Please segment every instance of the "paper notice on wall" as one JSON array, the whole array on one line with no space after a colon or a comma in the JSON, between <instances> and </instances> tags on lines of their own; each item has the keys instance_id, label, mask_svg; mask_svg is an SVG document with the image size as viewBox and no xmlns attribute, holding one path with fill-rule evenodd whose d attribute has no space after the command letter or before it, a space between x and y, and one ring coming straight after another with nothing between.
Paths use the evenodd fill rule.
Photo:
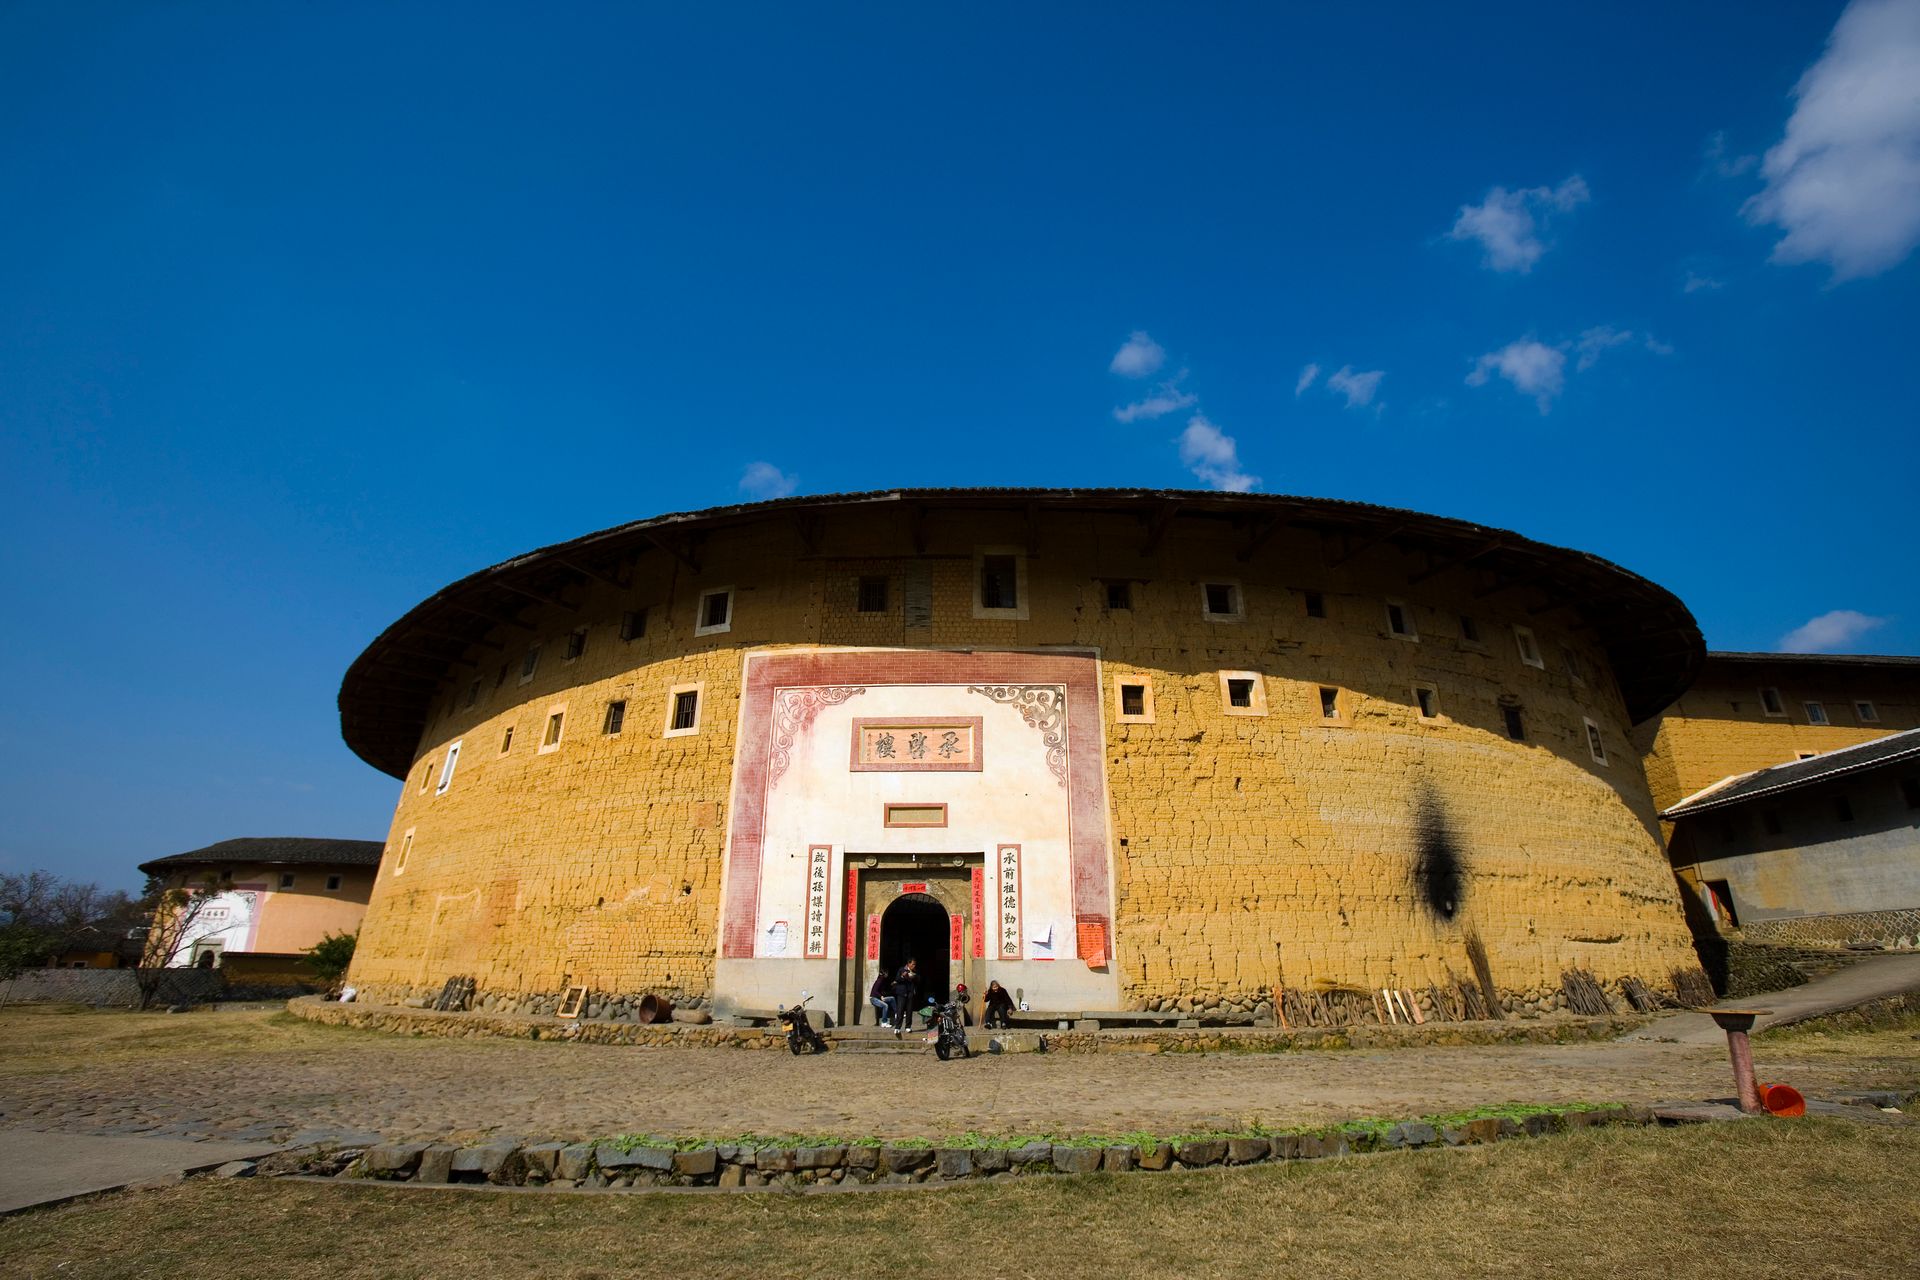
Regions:
<instances>
[{"instance_id":1,"label":"paper notice on wall","mask_svg":"<svg viewBox=\"0 0 1920 1280\"><path fill-rule=\"evenodd\" d=\"M1050 960L1054 958L1055 925L1051 922L1047 922L1044 928L1033 933L1029 940L1034 952L1032 958L1038 960Z\"/></svg>"},{"instance_id":2,"label":"paper notice on wall","mask_svg":"<svg viewBox=\"0 0 1920 1280\"><path fill-rule=\"evenodd\" d=\"M788 921L780 920L772 923L766 931L764 954L768 956L783 956L787 954L788 942Z\"/></svg>"}]
</instances>

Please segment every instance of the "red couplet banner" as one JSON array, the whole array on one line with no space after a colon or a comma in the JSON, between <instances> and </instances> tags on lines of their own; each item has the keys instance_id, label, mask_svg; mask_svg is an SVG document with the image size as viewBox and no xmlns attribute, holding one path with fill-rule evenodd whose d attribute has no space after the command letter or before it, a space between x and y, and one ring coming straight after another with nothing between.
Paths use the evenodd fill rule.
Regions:
<instances>
[{"instance_id":1,"label":"red couplet banner","mask_svg":"<svg viewBox=\"0 0 1920 1280\"><path fill-rule=\"evenodd\" d=\"M855 955L858 942L857 931L858 881L858 868L848 867L845 900L845 924L843 948L843 955L850 958Z\"/></svg>"},{"instance_id":2,"label":"red couplet banner","mask_svg":"<svg viewBox=\"0 0 1920 1280\"><path fill-rule=\"evenodd\" d=\"M880 953L881 916L876 913L869 916L867 927L867 960L872 961L878 961Z\"/></svg>"},{"instance_id":3,"label":"red couplet banner","mask_svg":"<svg viewBox=\"0 0 1920 1280\"><path fill-rule=\"evenodd\" d=\"M976 959L984 959L985 930L984 925L984 867L974 867L971 873L972 956Z\"/></svg>"},{"instance_id":4,"label":"red couplet banner","mask_svg":"<svg viewBox=\"0 0 1920 1280\"><path fill-rule=\"evenodd\" d=\"M963 921L957 916L951 916L950 921L950 959L954 961L962 960L964 956L963 943Z\"/></svg>"}]
</instances>

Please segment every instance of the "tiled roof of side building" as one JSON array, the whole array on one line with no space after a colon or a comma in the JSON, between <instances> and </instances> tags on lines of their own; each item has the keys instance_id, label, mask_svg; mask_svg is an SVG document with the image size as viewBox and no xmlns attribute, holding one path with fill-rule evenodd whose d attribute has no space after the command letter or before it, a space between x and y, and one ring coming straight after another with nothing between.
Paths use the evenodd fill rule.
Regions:
<instances>
[{"instance_id":1,"label":"tiled roof of side building","mask_svg":"<svg viewBox=\"0 0 1920 1280\"><path fill-rule=\"evenodd\" d=\"M1835 778L1908 761L1920 761L1920 728L1892 734L1804 759L1722 779L1662 812L1662 818L1675 819L1732 806Z\"/></svg>"},{"instance_id":2,"label":"tiled roof of side building","mask_svg":"<svg viewBox=\"0 0 1920 1280\"><path fill-rule=\"evenodd\" d=\"M1706 656L1707 663L1731 663L1754 664L1766 663L1814 665L1908 667L1920 668L1920 656L1896 655L1713 651L1709 650Z\"/></svg>"},{"instance_id":3,"label":"tiled roof of side building","mask_svg":"<svg viewBox=\"0 0 1920 1280\"><path fill-rule=\"evenodd\" d=\"M154 874L161 868L245 863L367 866L377 866L384 848L384 842L374 841L302 837L245 837L226 840L198 849L154 859L138 865L143 873Z\"/></svg>"}]
</instances>

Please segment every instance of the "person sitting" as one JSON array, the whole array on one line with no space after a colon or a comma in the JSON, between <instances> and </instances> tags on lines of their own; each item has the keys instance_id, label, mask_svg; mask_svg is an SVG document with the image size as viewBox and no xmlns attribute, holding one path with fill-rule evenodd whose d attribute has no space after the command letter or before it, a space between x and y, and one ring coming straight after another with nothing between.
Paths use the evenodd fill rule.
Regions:
<instances>
[{"instance_id":1,"label":"person sitting","mask_svg":"<svg viewBox=\"0 0 1920 1280\"><path fill-rule=\"evenodd\" d=\"M869 994L869 1001L878 1013L880 1026L891 1025L895 1020L896 1011L892 991L892 978L882 967L877 973Z\"/></svg>"},{"instance_id":2,"label":"person sitting","mask_svg":"<svg viewBox=\"0 0 1920 1280\"><path fill-rule=\"evenodd\" d=\"M991 980L985 994L984 1027L991 1029L997 1025L1001 1028L1007 1028L1011 1026L1010 1014L1015 1010L1012 997L998 980Z\"/></svg>"}]
</instances>

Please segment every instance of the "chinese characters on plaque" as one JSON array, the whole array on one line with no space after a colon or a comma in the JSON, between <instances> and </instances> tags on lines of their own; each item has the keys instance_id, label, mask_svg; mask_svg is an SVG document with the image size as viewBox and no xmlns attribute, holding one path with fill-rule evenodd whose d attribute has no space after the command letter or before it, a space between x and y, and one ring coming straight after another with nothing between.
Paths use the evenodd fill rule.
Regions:
<instances>
[{"instance_id":1,"label":"chinese characters on plaque","mask_svg":"<svg viewBox=\"0 0 1920 1280\"><path fill-rule=\"evenodd\" d=\"M961 717L952 719L856 718L850 768L855 772L981 771L981 717Z\"/></svg>"},{"instance_id":2,"label":"chinese characters on plaque","mask_svg":"<svg viewBox=\"0 0 1920 1280\"><path fill-rule=\"evenodd\" d=\"M997 869L999 933L999 958L1003 960L1018 960L1021 956L1020 846L1016 844L997 845Z\"/></svg>"},{"instance_id":3,"label":"chinese characters on plaque","mask_svg":"<svg viewBox=\"0 0 1920 1280\"><path fill-rule=\"evenodd\" d=\"M813 844L808 851L807 914L806 918L804 954L806 958L825 958L828 953L827 929L831 859L831 846Z\"/></svg>"}]
</instances>

